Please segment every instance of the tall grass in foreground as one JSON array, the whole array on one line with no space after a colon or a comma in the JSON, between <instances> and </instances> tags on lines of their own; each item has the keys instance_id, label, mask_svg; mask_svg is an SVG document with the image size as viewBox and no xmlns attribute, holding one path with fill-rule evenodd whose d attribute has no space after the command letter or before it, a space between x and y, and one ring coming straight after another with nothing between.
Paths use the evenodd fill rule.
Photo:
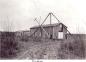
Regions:
<instances>
[{"instance_id":1,"label":"tall grass in foreground","mask_svg":"<svg viewBox=\"0 0 86 62\"><path fill-rule=\"evenodd\" d=\"M18 43L19 42L15 41L15 33L7 32L2 32L1 35L1 42L0 40L1 45L0 56L1 59L7 59L14 58L17 54L19 51Z\"/></svg>"}]
</instances>

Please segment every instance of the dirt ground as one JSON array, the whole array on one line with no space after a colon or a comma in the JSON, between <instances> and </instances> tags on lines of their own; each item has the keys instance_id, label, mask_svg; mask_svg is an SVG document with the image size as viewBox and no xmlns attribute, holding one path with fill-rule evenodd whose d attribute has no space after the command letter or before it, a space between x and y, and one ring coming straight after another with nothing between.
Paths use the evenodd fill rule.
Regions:
<instances>
[{"instance_id":1,"label":"dirt ground","mask_svg":"<svg viewBox=\"0 0 86 62\"><path fill-rule=\"evenodd\" d=\"M47 39L49 40L37 42L33 41L21 42L21 51L15 59L17 58L18 59L82 59L83 58L82 55L82 51L80 56L74 53L75 51L76 53L76 50L71 52L71 50L70 52L67 48L69 47L64 47L64 45L62 50L61 46L62 48L62 45L66 44L64 42L68 41L67 40L63 41L59 40L53 41L55 40L51 40ZM79 54L81 53L79 52L78 52ZM80 50L79 48L78 51Z\"/></svg>"}]
</instances>

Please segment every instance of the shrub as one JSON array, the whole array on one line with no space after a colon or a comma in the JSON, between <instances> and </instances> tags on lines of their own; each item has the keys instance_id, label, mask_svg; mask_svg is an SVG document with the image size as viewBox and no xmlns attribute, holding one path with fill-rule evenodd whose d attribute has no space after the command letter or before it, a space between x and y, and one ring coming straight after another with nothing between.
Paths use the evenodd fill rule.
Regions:
<instances>
[{"instance_id":1,"label":"shrub","mask_svg":"<svg viewBox=\"0 0 86 62\"><path fill-rule=\"evenodd\" d=\"M0 57L3 58L7 58L5 59L14 58L17 54L17 52L19 52L18 42L15 41L15 34L13 33L5 32L4 34L4 31L1 35L1 39L0 44L1 42L1 47L0 54L1 52Z\"/></svg>"}]
</instances>

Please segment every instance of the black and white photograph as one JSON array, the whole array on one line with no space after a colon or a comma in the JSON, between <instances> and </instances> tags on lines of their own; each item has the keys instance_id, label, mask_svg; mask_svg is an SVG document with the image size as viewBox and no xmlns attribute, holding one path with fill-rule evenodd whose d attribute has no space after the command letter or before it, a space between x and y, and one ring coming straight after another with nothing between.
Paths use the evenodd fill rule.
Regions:
<instances>
[{"instance_id":1,"label":"black and white photograph","mask_svg":"<svg viewBox=\"0 0 86 62\"><path fill-rule=\"evenodd\" d=\"M36 60L34 59L41 60L39 59L46 60L77 60L75 59L81 60L85 60L86 58L86 6L86 1L84 0L0 0L0 60ZM41 62L43 61L38 61Z\"/></svg>"}]
</instances>

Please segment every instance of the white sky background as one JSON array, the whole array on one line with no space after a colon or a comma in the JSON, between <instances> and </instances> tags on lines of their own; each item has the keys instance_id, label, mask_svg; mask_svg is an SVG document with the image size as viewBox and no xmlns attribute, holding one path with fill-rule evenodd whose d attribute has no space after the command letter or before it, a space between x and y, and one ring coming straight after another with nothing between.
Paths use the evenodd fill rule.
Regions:
<instances>
[{"instance_id":1,"label":"white sky background","mask_svg":"<svg viewBox=\"0 0 86 62\"><path fill-rule=\"evenodd\" d=\"M49 12L53 12L61 22L65 24L68 28L68 30L72 33L86 33L86 9L85 5L86 7L86 0L0 0L0 30L3 31L10 31L8 30L12 31L25 30L29 30L30 27L36 25L37 25L37 23L33 21L36 16L39 20L40 18L41 15L41 22L39 23L43 23L42 22ZM48 21L44 23L49 23L49 21ZM53 20L52 20L53 22L55 21Z\"/></svg>"}]
</instances>

